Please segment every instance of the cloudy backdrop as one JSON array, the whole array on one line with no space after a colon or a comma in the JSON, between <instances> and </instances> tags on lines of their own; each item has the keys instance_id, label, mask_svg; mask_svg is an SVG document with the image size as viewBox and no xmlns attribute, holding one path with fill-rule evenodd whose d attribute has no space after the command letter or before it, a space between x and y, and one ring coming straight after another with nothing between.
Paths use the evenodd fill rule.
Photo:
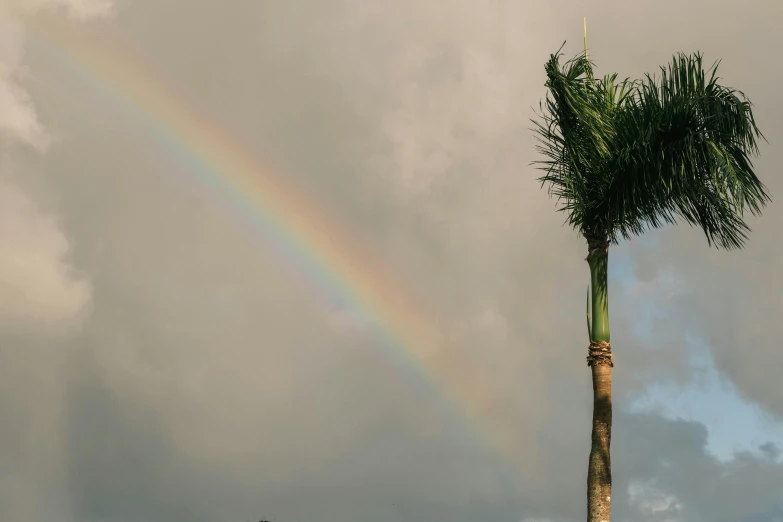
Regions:
<instances>
[{"instance_id":1,"label":"cloudy backdrop","mask_svg":"<svg viewBox=\"0 0 783 522\"><path fill-rule=\"evenodd\" d=\"M725 1L335 0L0 0L0 520L11 522L449 521L570 522L584 519L591 402L583 305L589 274L585 247L538 184L530 119L545 93L543 64L565 39L567 57L582 47L582 17L587 15L590 47L599 72L634 77L654 71L677 51L703 51L708 64L720 58L723 81L749 95L765 137L757 170L776 200L783 194L780 32L783 4L776 0ZM709 249L701 232L683 226L660 231L612 249L610 292L615 371L614 512L616 521L770 522L783 520L783 363L781 206L775 200L757 220L746 250L728 253ZM118 82L106 84L81 53L54 34L78 34L95 49L126 49L110 55L121 69L132 55L187 108L307 194L340 230L377 260L372 269L394 275L400 298L441 336L434 349L460 379L444 384L394 362L405 357L346 295L324 299L297 275L295 260L282 256L236 212L237 202L193 182L197 164L161 139L152 108ZM460 402L481 395L471 411Z\"/></svg>"}]
</instances>

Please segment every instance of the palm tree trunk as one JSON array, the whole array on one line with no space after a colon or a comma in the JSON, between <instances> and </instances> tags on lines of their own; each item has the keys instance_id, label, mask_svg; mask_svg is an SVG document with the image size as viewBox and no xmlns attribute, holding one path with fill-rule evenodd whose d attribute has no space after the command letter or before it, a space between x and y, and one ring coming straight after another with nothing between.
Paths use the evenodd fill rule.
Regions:
<instances>
[{"instance_id":1,"label":"palm tree trunk","mask_svg":"<svg viewBox=\"0 0 783 522\"><path fill-rule=\"evenodd\" d=\"M608 315L608 292L607 279L608 257L608 243L590 241L587 261L590 266L592 286L592 323L590 327L590 354L587 359L592 372L593 388L593 416L591 444L587 478L587 522L611 522L611 475L610 450L612 419L612 361Z\"/></svg>"}]
</instances>

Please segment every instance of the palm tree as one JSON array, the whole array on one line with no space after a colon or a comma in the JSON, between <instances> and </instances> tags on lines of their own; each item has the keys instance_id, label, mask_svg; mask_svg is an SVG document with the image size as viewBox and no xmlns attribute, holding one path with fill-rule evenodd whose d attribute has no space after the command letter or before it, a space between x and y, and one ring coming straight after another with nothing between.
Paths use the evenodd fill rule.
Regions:
<instances>
[{"instance_id":1,"label":"palm tree","mask_svg":"<svg viewBox=\"0 0 783 522\"><path fill-rule=\"evenodd\" d=\"M560 52L551 56L545 66L548 92L534 130L539 141L538 150L548 159L534 162L546 174L538 180L549 185L549 194L556 196L569 224L587 240L591 284L588 290L588 332L590 341L587 362L591 368L594 393L592 435L587 482L588 522L610 521L611 509L611 480L610 447L612 420L612 357L608 312L607 270L609 246L651 229L676 223L677 218L703 230L710 245L726 249L742 248L750 229L743 220L744 208L757 216L770 197L755 173L749 156L758 154L756 138L762 136L754 121L750 103L742 92L717 84L717 61L706 74L700 53L674 56L668 67L661 67L661 79L645 75L645 80L618 82L616 74L595 80L586 51L560 66Z\"/></svg>"}]
</instances>

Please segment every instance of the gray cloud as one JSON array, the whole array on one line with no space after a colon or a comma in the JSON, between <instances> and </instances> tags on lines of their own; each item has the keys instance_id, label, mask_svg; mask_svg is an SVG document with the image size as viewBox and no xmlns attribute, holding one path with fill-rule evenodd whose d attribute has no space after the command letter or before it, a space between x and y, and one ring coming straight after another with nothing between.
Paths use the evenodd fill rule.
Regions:
<instances>
[{"instance_id":1,"label":"gray cloud","mask_svg":"<svg viewBox=\"0 0 783 522\"><path fill-rule=\"evenodd\" d=\"M612 2L600 9L565 0L546 4L398 2L392 7L364 2L220 2L163 0L123 4L116 17L80 27L99 40L107 34L128 42L198 108L240 137L268 163L310 190L339 223L398 275L406 291L440 325L453 373L477 383L483 403L476 420L464 421L443 406L412 373L394 368L378 336L349 308L326 308L307 288L296 284L259 235L241 228L219 200L187 183L188 169L149 145L148 134L121 104L110 104L62 64L62 54L30 31L25 64L36 80L23 83L38 121L58 137L43 157L14 152L20 174L13 181L35 200L57 209L57 221L30 214L19 223L45 226L46 233L20 232L52 243L28 249L49 255L48 276L24 276L49 296L75 303L79 281L91 281L91 316L79 331L61 331L56 338L12 331L3 332L0 415L10 429L0 437L3 453L16 456L0 487L0 519L12 521L52 518L83 521L184 520L530 520L569 521L582 519L590 414L589 375L584 364L585 249L535 181L533 140L528 119L544 92L543 62L568 37L568 54L580 50L581 15L589 16L591 52L601 70L636 76L665 62L673 51L703 49L709 59L723 57L726 81L744 89L757 106L763 132L775 143L778 104L764 38L772 39L777 6L736 11L726 3L710 3L711 20L696 10L671 18L672 4ZM611 282L613 341L616 347L615 510L617 520L776 520L783 473L770 445L765 457L742 454L722 465L706 453L704 425L622 412L629 397L661 379L691 380L685 334L708 337L720 370L749 398L779 415L782 403L773 378L778 277L772 269L780 255L773 230L779 213L774 204L758 223L746 252L710 252L696 231L681 228L655 233L656 246L624 245L641 283ZM652 344L634 331L642 300L662 309ZM775 195L774 148L766 147L758 167ZM77 13L104 13L98 3L70 4ZM1 306L22 310L11 295ZM74 279L72 265L87 275Z\"/></svg>"},{"instance_id":2,"label":"gray cloud","mask_svg":"<svg viewBox=\"0 0 783 522\"><path fill-rule=\"evenodd\" d=\"M5 520L40 520L51 517L69 519L72 505L67 489L67 453L63 440L68 400L64 395L68 380L69 353L59 344L75 335L89 316L92 294L91 280L73 264L73 243L52 203L55 198L43 196L33 179L25 179L39 160L31 157L29 152L44 153L52 141L25 86L31 76L24 63L25 31L19 16L57 4L82 18L101 13L89 9L100 2L26 2L5 0L0 3L0 163L0 245L0 387L0 417L4 426L0 433L0 447L7 456L0 474L0 515Z\"/></svg>"}]
</instances>

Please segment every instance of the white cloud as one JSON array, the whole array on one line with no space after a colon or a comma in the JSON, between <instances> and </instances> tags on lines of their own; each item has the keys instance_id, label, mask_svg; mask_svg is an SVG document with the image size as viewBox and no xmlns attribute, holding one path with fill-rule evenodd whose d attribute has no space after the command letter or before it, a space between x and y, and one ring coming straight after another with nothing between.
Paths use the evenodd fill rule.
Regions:
<instances>
[{"instance_id":1,"label":"white cloud","mask_svg":"<svg viewBox=\"0 0 783 522\"><path fill-rule=\"evenodd\" d=\"M7 143L22 143L30 145L39 150L45 149L49 139L40 121L28 94L20 84L25 76L25 70L21 62L23 53L24 33L24 27L18 20L9 15L9 11L0 2L0 112L3 116L0 120L0 136Z\"/></svg>"},{"instance_id":2,"label":"white cloud","mask_svg":"<svg viewBox=\"0 0 783 522\"><path fill-rule=\"evenodd\" d=\"M49 142L49 138L39 120L28 94L17 82L13 73L8 73L4 70L0 70L0 113L4 114L0 122L0 131L4 137L10 141L26 143L40 150L45 149Z\"/></svg>"},{"instance_id":3,"label":"white cloud","mask_svg":"<svg viewBox=\"0 0 783 522\"><path fill-rule=\"evenodd\" d=\"M0 322L6 328L28 327L33 324L61 324L82 317L91 300L91 287L88 281L76 274L67 259L70 248L69 243L54 217L43 213L27 194L7 181L0 181ZM108 0L0 0L0 122L0 146L28 145L42 153L47 149L50 139L23 84L28 75L23 61L25 30L20 14L30 14L43 9L63 12L71 18L82 20L109 15L112 3Z\"/></svg>"},{"instance_id":4,"label":"white cloud","mask_svg":"<svg viewBox=\"0 0 783 522\"><path fill-rule=\"evenodd\" d=\"M0 120L0 135L6 142L28 144L39 150L45 150L50 140L36 112L29 95L20 83L27 77L27 72L22 61L25 33L20 14L32 14L44 10L58 13L62 12L71 19L82 21L108 16L112 13L113 4L112 0L0 0L0 112L3 116Z\"/></svg>"},{"instance_id":5,"label":"white cloud","mask_svg":"<svg viewBox=\"0 0 783 522\"><path fill-rule=\"evenodd\" d=\"M670 515L682 510L682 505L675 496L662 492L656 485L655 481L634 481L628 487L628 492L630 504L646 515L654 515L663 514ZM674 522L674 519L668 518L664 522Z\"/></svg>"},{"instance_id":6,"label":"white cloud","mask_svg":"<svg viewBox=\"0 0 783 522\"><path fill-rule=\"evenodd\" d=\"M67 258L70 247L68 241L53 216L42 213L30 199L18 189L5 182L0 182L0 273L0 322L5 328L31 325L68 322L80 317L90 303L91 297L91 287L89 282L75 273Z\"/></svg>"}]
</instances>

